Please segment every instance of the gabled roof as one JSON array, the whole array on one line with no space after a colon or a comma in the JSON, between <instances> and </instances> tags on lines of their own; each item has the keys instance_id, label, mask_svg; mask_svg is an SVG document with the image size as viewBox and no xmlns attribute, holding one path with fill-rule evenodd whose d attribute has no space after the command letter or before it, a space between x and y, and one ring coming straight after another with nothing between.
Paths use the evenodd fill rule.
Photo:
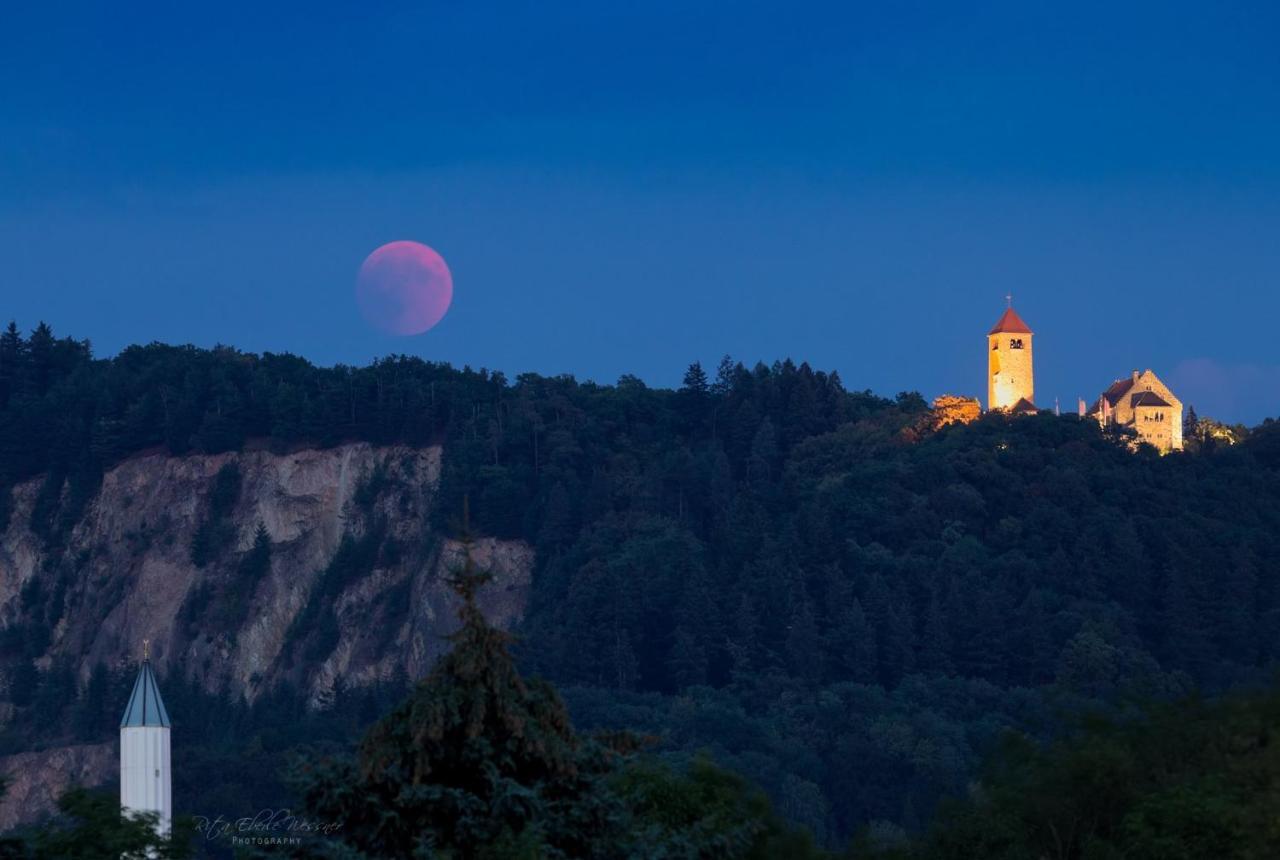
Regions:
<instances>
[{"instance_id":1,"label":"gabled roof","mask_svg":"<svg viewBox=\"0 0 1280 860\"><path fill-rule=\"evenodd\" d=\"M142 664L121 722L121 728L150 726L169 727L170 723L149 660L144 660Z\"/></svg>"},{"instance_id":2,"label":"gabled roof","mask_svg":"<svg viewBox=\"0 0 1280 860\"><path fill-rule=\"evenodd\" d=\"M1134 385L1134 380L1131 378L1124 379L1115 381L1101 396L1107 401L1110 406L1114 407L1120 400Z\"/></svg>"},{"instance_id":3,"label":"gabled roof","mask_svg":"<svg viewBox=\"0 0 1280 860\"><path fill-rule=\"evenodd\" d=\"M991 335L1002 333L1017 333L1032 334L1033 332L1011 307L1008 307L997 323L988 334Z\"/></svg>"},{"instance_id":4,"label":"gabled roof","mask_svg":"<svg viewBox=\"0 0 1280 860\"><path fill-rule=\"evenodd\" d=\"M1024 414L1035 413L1039 411L1037 407L1027 398L1022 397L1010 408L1010 412L1014 414Z\"/></svg>"},{"instance_id":5,"label":"gabled roof","mask_svg":"<svg viewBox=\"0 0 1280 860\"><path fill-rule=\"evenodd\" d=\"M1131 395L1130 407L1144 406L1167 407L1172 406L1168 402L1152 391L1143 391Z\"/></svg>"}]
</instances>

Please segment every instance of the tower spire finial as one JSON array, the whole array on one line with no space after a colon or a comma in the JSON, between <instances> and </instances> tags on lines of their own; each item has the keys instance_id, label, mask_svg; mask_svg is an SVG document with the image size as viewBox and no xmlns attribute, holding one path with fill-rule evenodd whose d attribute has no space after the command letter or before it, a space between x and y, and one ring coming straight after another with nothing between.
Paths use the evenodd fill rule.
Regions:
<instances>
[{"instance_id":1,"label":"tower spire finial","mask_svg":"<svg viewBox=\"0 0 1280 860\"><path fill-rule=\"evenodd\" d=\"M120 722L120 809L150 813L156 816L154 827L159 835L170 833L172 813L172 791L170 749L170 721L161 697L154 671L150 664L150 639L142 639L142 660L127 704Z\"/></svg>"},{"instance_id":2,"label":"tower spire finial","mask_svg":"<svg viewBox=\"0 0 1280 860\"><path fill-rule=\"evenodd\" d=\"M1007 301L1007 305L1010 309L1012 306L1012 296L1011 292L1007 293L1005 297Z\"/></svg>"}]
</instances>

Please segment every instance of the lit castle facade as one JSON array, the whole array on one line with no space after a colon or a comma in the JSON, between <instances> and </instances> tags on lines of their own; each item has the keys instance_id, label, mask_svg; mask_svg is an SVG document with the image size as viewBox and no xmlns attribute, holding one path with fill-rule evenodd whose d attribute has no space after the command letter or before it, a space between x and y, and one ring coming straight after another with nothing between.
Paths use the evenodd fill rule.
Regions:
<instances>
[{"instance_id":1,"label":"lit castle facade","mask_svg":"<svg viewBox=\"0 0 1280 860\"><path fill-rule=\"evenodd\" d=\"M1101 425L1128 428L1135 432L1139 441L1148 443L1163 453L1183 449L1183 404L1151 369L1140 372L1135 369L1129 377L1118 380L1105 390L1089 409L1080 401L1079 414L1097 421ZM988 410L1014 414L1029 414L1037 411L1034 399L1033 332L1014 310L1010 299L1009 306L987 335L988 369Z\"/></svg>"},{"instance_id":2,"label":"lit castle facade","mask_svg":"<svg viewBox=\"0 0 1280 860\"><path fill-rule=\"evenodd\" d=\"M1087 414L1104 426L1121 426L1135 430L1140 440L1151 444L1163 453L1183 449L1183 404L1157 376L1151 369L1140 372L1134 369L1130 377L1115 381L1098 399Z\"/></svg>"},{"instance_id":3,"label":"lit castle facade","mask_svg":"<svg viewBox=\"0 0 1280 860\"><path fill-rule=\"evenodd\" d=\"M1006 411L1014 414L1035 412L1032 331L1013 309L1011 304L988 334L988 408L992 411Z\"/></svg>"}]
</instances>

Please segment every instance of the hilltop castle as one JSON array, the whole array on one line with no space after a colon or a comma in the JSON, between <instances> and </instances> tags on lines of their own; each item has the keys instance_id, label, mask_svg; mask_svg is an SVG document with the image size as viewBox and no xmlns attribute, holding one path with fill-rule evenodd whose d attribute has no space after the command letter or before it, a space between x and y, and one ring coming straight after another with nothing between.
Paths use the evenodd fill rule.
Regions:
<instances>
[{"instance_id":1,"label":"hilltop castle","mask_svg":"<svg viewBox=\"0 0 1280 860\"><path fill-rule=\"evenodd\" d=\"M1163 453L1182 449L1183 405L1151 369L1141 372L1134 370L1130 377L1117 380L1101 394L1092 407L1086 411L1081 400L1079 416L1095 419L1102 425L1129 428L1136 432L1139 441L1149 443ZM1035 413L1032 330L1014 310L1010 297L1009 306L988 334L988 410L1014 414Z\"/></svg>"},{"instance_id":2,"label":"hilltop castle","mask_svg":"<svg viewBox=\"0 0 1280 860\"><path fill-rule=\"evenodd\" d=\"M1140 372L1135 369L1129 378L1117 380L1101 395L1087 414L1104 426L1119 426L1133 428L1141 441L1151 444L1163 453L1183 448L1183 404L1150 369Z\"/></svg>"},{"instance_id":3,"label":"hilltop castle","mask_svg":"<svg viewBox=\"0 0 1280 860\"><path fill-rule=\"evenodd\" d=\"M1011 304L988 334L988 407L990 411L1001 410L1015 414L1035 412L1032 339L1034 333L1013 309Z\"/></svg>"}]
</instances>

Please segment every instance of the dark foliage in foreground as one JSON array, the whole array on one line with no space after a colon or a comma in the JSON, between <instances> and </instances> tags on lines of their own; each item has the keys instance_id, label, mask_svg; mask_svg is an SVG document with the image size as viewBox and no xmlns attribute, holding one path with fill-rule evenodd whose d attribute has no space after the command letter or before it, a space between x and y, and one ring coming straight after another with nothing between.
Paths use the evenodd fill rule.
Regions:
<instances>
[{"instance_id":1,"label":"dark foliage in foreground","mask_svg":"<svg viewBox=\"0 0 1280 860\"><path fill-rule=\"evenodd\" d=\"M103 791L96 792L74 787L59 798L57 813L38 826L0 837L0 858L7 860L149 860L180 860L192 856L193 822L188 819L177 819L170 834L161 837L155 831L155 814L123 814L116 794ZM0 781L0 795L4 794L4 784Z\"/></svg>"},{"instance_id":2,"label":"dark foliage in foreground","mask_svg":"<svg viewBox=\"0 0 1280 860\"><path fill-rule=\"evenodd\" d=\"M1193 699L1154 707L1150 714L1136 721L1090 720L1078 731L1043 747L1022 738L1011 739L967 798L947 802L927 835L916 843L878 850L865 846L858 856L883 860L1021 860L1032 857L1053 860L1204 860L1265 860L1280 850L1280 688L1268 693L1230 696L1215 702Z\"/></svg>"}]
</instances>

